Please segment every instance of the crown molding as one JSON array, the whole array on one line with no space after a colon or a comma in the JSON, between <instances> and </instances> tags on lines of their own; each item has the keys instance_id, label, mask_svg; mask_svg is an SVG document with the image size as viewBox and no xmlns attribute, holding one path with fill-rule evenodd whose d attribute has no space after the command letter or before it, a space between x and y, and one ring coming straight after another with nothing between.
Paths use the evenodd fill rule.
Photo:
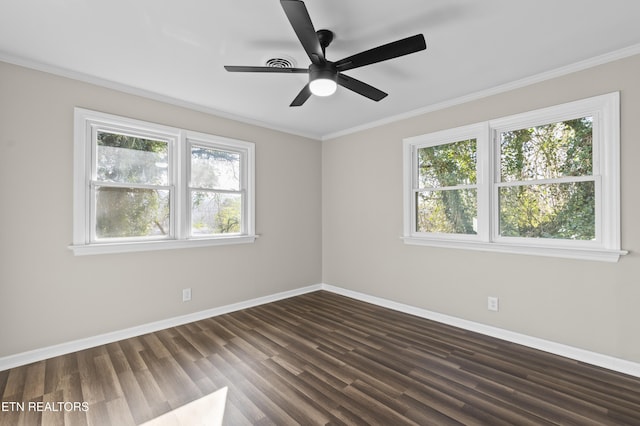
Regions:
<instances>
[{"instance_id":1,"label":"crown molding","mask_svg":"<svg viewBox=\"0 0 640 426\"><path fill-rule=\"evenodd\" d=\"M221 118L235 121L250 125L319 141L321 140L321 135L313 133L300 132L288 128L249 118L239 115L208 107L132 86L49 64L36 61L13 55L0 51L0 61L14 65L62 77L133 95L183 108L216 116Z\"/></svg>"},{"instance_id":2,"label":"crown molding","mask_svg":"<svg viewBox=\"0 0 640 426\"><path fill-rule=\"evenodd\" d=\"M329 140L425 114L517 89L629 57L640 54L640 43L548 71L459 97L423 107L410 111L324 135L296 131L291 129L219 110L120 83L40 62L13 55L0 51L0 61L99 86L177 106L264 128L310 139L322 141Z\"/></svg>"},{"instance_id":3,"label":"crown molding","mask_svg":"<svg viewBox=\"0 0 640 426\"><path fill-rule=\"evenodd\" d=\"M640 54L640 43L631 46L577 62L558 68L504 84L445 101L423 107L404 113L392 116L347 129L322 136L322 141L329 140L414 117L462 104L521 88L605 64Z\"/></svg>"}]
</instances>

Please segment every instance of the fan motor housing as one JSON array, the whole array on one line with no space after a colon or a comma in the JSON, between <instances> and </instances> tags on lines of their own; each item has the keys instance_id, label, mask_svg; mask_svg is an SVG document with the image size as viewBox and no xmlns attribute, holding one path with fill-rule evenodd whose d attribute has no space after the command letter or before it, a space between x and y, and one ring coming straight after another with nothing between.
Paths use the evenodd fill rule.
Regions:
<instances>
[{"instance_id":1,"label":"fan motor housing","mask_svg":"<svg viewBox=\"0 0 640 426\"><path fill-rule=\"evenodd\" d=\"M323 64L311 64L309 67L309 81L313 81L317 79L328 79L337 82L338 71L333 63L327 61Z\"/></svg>"}]
</instances>

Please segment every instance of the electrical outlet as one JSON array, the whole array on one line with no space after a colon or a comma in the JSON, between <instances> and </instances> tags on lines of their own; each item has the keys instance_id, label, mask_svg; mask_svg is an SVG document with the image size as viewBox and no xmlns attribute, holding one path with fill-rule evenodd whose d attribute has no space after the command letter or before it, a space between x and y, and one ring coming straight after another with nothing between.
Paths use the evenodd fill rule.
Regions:
<instances>
[{"instance_id":1,"label":"electrical outlet","mask_svg":"<svg viewBox=\"0 0 640 426\"><path fill-rule=\"evenodd\" d=\"M488 299L487 306L488 310L497 312L499 309L499 301L498 297L493 297L489 296Z\"/></svg>"},{"instance_id":2,"label":"electrical outlet","mask_svg":"<svg viewBox=\"0 0 640 426\"><path fill-rule=\"evenodd\" d=\"M191 292L191 288L186 288L182 290L182 298L183 302L185 302L190 301L192 296Z\"/></svg>"}]
</instances>

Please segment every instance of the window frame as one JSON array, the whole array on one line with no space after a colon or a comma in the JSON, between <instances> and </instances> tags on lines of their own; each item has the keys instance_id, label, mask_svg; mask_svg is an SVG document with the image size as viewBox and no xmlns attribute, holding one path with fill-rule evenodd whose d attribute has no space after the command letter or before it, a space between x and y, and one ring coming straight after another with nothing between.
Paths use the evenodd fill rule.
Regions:
<instances>
[{"instance_id":1,"label":"window frame","mask_svg":"<svg viewBox=\"0 0 640 426\"><path fill-rule=\"evenodd\" d=\"M252 174L248 172L253 168L253 144L238 141L234 140L191 131L187 131L186 138L185 157L190 157L186 162L185 172L186 176L184 180L185 184L185 204L187 207L185 216L187 223L184 229L188 234L188 238L195 240L199 240L213 238L229 238L233 236L240 236L253 233L253 222L245 220L253 210L253 198L249 196L249 184ZM207 192L224 193L237 193L241 195L242 203L241 218L242 216L240 233L196 236L191 234L191 216L192 212L190 199L192 191L199 189L203 190L205 189L192 187L190 180L191 172L191 148L194 146L200 146L204 148L236 153L240 155L239 190L234 191L219 189L206 189Z\"/></svg>"},{"instance_id":2,"label":"window frame","mask_svg":"<svg viewBox=\"0 0 640 426\"><path fill-rule=\"evenodd\" d=\"M89 244L121 243L143 241L153 241L168 240L174 238L175 228L173 221L169 220L169 233L164 236L148 236L111 238L101 241L96 235L96 226L91 225L96 223L97 203L97 187L125 188L169 190L169 214L170 218L174 216L175 206L175 169L173 159L179 135L173 133L164 128L160 131L141 127L137 128L115 124L91 120L87 134L90 139L91 146L90 151L91 160L85 178L85 184L87 185L88 199L87 207L89 216L87 221L89 237ZM167 142L167 154L168 168L166 185L145 184L118 182L99 181L97 177L98 162L97 153L97 138L99 132L112 133Z\"/></svg>"},{"instance_id":3,"label":"window frame","mask_svg":"<svg viewBox=\"0 0 640 426\"><path fill-rule=\"evenodd\" d=\"M411 163L412 174L405 173L405 204L411 203L411 208L406 212L410 217L405 222L405 236L409 234L416 238L426 238L441 241L459 241L480 242L487 239L486 229L478 227L477 234L464 234L432 233L420 232L415 229L417 225L417 208L415 201L417 194L425 191L420 186L418 180L419 176L418 169L418 149L446 145L471 139L476 139L476 183L472 185L455 185L462 187L475 187L478 196L477 205L478 224L486 220L486 213L489 200L485 191L481 191L481 187L486 183L488 169L487 146L488 142L487 135L487 127L485 123L479 123L424 135L409 139L411 141L409 149L405 149L405 163ZM409 193L406 188L411 188Z\"/></svg>"},{"instance_id":4,"label":"window frame","mask_svg":"<svg viewBox=\"0 0 640 426\"><path fill-rule=\"evenodd\" d=\"M249 243L253 243L256 237L255 230L255 147L254 143L217 136L76 107L74 111L74 142L73 243L69 247L75 255L87 255L132 252ZM97 131L104 131L162 140L168 142L168 181L166 186L170 192L170 230L168 236L159 238L141 237L111 238L103 241L95 240L95 191L91 190L95 184L97 159L96 154ZM192 141L198 141L199 145L214 146L241 154L242 226L241 233L211 235L192 237L190 233L190 205L189 192L190 148Z\"/></svg>"},{"instance_id":5,"label":"window frame","mask_svg":"<svg viewBox=\"0 0 640 426\"><path fill-rule=\"evenodd\" d=\"M620 133L619 91L607 94L518 114L461 127L403 139L404 161L404 228L403 239L406 244L487 251L615 262L628 252L620 249ZM499 206L498 191L502 184L500 174L500 137L502 132L558 122L587 116L593 116L593 178L596 190L595 211L596 239L588 241L580 240L509 237L499 235ZM414 192L417 175L417 149L428 144L439 145L461 134L477 139L478 185L478 238L461 238L456 234L421 233L416 231L415 202ZM486 144L480 144L480 140L486 140Z\"/></svg>"}]
</instances>

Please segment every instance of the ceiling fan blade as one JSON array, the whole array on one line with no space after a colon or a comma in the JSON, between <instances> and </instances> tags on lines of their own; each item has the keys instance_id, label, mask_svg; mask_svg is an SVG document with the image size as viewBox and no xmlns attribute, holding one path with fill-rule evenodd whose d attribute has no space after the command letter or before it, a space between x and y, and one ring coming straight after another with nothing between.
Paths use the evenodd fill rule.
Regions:
<instances>
[{"instance_id":1,"label":"ceiling fan blade","mask_svg":"<svg viewBox=\"0 0 640 426\"><path fill-rule=\"evenodd\" d=\"M325 62L324 53L314 27L304 3L298 0L281 0L281 5L286 15L296 34L308 56L314 64L320 64Z\"/></svg>"},{"instance_id":2,"label":"ceiling fan blade","mask_svg":"<svg viewBox=\"0 0 640 426\"><path fill-rule=\"evenodd\" d=\"M426 49L426 43L423 35L420 34L386 44L351 56L335 62L335 65L338 71L344 71L387 60L402 56Z\"/></svg>"},{"instance_id":3,"label":"ceiling fan blade","mask_svg":"<svg viewBox=\"0 0 640 426\"><path fill-rule=\"evenodd\" d=\"M309 87L309 83L303 87L303 88L292 102L289 107L294 107L303 105L306 101L311 95L312 94Z\"/></svg>"},{"instance_id":4,"label":"ceiling fan blade","mask_svg":"<svg viewBox=\"0 0 640 426\"><path fill-rule=\"evenodd\" d=\"M380 90L361 81L343 74L338 74L338 78L337 83L342 86L377 102L386 97L388 94Z\"/></svg>"},{"instance_id":5,"label":"ceiling fan blade","mask_svg":"<svg viewBox=\"0 0 640 426\"><path fill-rule=\"evenodd\" d=\"M256 66L224 66L225 69L230 72L250 72L273 73L308 73L308 68L296 68L278 67Z\"/></svg>"}]
</instances>

